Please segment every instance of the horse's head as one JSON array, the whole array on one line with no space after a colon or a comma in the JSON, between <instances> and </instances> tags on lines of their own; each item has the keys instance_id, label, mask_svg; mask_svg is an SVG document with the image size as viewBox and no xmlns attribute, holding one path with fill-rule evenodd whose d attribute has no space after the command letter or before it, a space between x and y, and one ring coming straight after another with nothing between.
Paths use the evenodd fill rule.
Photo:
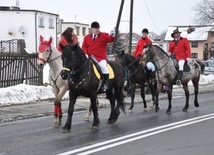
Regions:
<instances>
[{"instance_id":1,"label":"horse's head","mask_svg":"<svg viewBox=\"0 0 214 155\"><path fill-rule=\"evenodd\" d=\"M115 56L115 61L119 62L121 65L125 67L126 66L125 57L124 58L125 54L124 50L120 51L118 51L116 57Z\"/></svg>"},{"instance_id":2,"label":"horse's head","mask_svg":"<svg viewBox=\"0 0 214 155\"><path fill-rule=\"evenodd\" d=\"M38 48L38 59L37 64L42 67L47 63L45 62L48 62L52 52L51 45L52 41L52 37L51 36L47 42L47 40L43 40L45 39L41 36L40 37L40 44Z\"/></svg>"},{"instance_id":3,"label":"horse's head","mask_svg":"<svg viewBox=\"0 0 214 155\"><path fill-rule=\"evenodd\" d=\"M64 80L68 79L71 74L76 74L78 72L81 65L81 64L85 62L86 61L81 58L84 57L86 59L85 55L81 49L77 44L73 45L75 44L70 44L66 46L63 49L62 56L61 56L62 58L63 66L61 74L61 76Z\"/></svg>"},{"instance_id":4,"label":"horse's head","mask_svg":"<svg viewBox=\"0 0 214 155\"><path fill-rule=\"evenodd\" d=\"M147 62L148 61L152 60L153 58L153 53L152 52L153 48L151 44L147 45L146 45L143 50L143 52L142 59Z\"/></svg>"}]
</instances>

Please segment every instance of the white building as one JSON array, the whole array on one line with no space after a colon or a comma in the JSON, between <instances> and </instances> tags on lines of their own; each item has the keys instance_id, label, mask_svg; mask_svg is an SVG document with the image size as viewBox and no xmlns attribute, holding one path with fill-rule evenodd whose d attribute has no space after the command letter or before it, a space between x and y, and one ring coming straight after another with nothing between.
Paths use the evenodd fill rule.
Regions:
<instances>
[{"instance_id":1,"label":"white building","mask_svg":"<svg viewBox=\"0 0 214 155\"><path fill-rule=\"evenodd\" d=\"M79 45L82 46L82 44L84 37L85 36L90 33L90 31L89 24L80 23L76 22L63 22L62 20L62 32L68 27L72 27L74 29L74 33L77 35L78 39Z\"/></svg>"},{"instance_id":2,"label":"white building","mask_svg":"<svg viewBox=\"0 0 214 155\"><path fill-rule=\"evenodd\" d=\"M24 39L26 44L26 49L31 52L37 52L38 47L40 42L39 43L39 38L41 34L45 39L49 39L51 35L53 39L52 45L56 47L57 43L57 25L58 15L52 13L35 10L26 10L21 9L18 7L0 7L0 19L1 23L0 32L0 41L15 39Z\"/></svg>"}]
</instances>

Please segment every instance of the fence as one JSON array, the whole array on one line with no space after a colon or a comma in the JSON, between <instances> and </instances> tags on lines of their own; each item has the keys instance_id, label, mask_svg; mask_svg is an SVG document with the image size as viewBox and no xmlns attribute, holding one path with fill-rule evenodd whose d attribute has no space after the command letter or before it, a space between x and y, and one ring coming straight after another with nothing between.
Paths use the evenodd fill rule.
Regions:
<instances>
[{"instance_id":1,"label":"fence","mask_svg":"<svg viewBox=\"0 0 214 155\"><path fill-rule=\"evenodd\" d=\"M34 54L27 54L24 49L23 40L11 40L7 42L5 41L1 41L0 44L0 49L4 49L0 51L0 70L1 68L0 77L0 88L2 87L6 87L15 85L23 83L33 85L42 85L43 81L43 71L38 67L37 62L38 55L36 53Z\"/></svg>"}]
</instances>

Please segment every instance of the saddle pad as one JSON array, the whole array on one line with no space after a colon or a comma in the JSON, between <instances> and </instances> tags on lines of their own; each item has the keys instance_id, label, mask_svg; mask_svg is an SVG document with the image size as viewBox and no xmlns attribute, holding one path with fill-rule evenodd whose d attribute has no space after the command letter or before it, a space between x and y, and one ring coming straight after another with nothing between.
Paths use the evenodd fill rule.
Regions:
<instances>
[{"instance_id":1,"label":"saddle pad","mask_svg":"<svg viewBox=\"0 0 214 155\"><path fill-rule=\"evenodd\" d=\"M108 63L107 66L109 73L109 79L113 79L114 77L114 73L112 68ZM93 68L94 72L98 79L101 79L101 76L96 67L92 62L93 66Z\"/></svg>"},{"instance_id":2,"label":"saddle pad","mask_svg":"<svg viewBox=\"0 0 214 155\"><path fill-rule=\"evenodd\" d=\"M184 67L184 72L190 72L190 67L187 62L185 62Z\"/></svg>"}]
</instances>

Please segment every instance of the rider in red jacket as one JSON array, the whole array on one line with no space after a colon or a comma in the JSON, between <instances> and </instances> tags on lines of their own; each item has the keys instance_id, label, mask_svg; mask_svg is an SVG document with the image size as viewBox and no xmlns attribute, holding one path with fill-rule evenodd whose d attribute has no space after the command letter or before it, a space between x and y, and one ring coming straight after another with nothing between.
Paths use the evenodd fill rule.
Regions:
<instances>
[{"instance_id":1,"label":"rider in red jacket","mask_svg":"<svg viewBox=\"0 0 214 155\"><path fill-rule=\"evenodd\" d=\"M137 59L137 57L142 55L143 54L143 50L146 45L151 44L152 44L152 42L148 37L148 32L149 34L148 28L147 30L146 28L142 30L142 36L138 41L136 48L133 54L135 58L136 57Z\"/></svg>"},{"instance_id":2,"label":"rider in red jacket","mask_svg":"<svg viewBox=\"0 0 214 155\"><path fill-rule=\"evenodd\" d=\"M107 91L109 82L109 72L107 68L107 44L114 41L115 39L115 30L111 31L110 36L108 33L100 32L100 26L98 22L93 22L91 25L92 33L84 37L82 48L86 55L93 59L100 67L103 74L104 80L104 87L102 88L104 92Z\"/></svg>"},{"instance_id":3,"label":"rider in red jacket","mask_svg":"<svg viewBox=\"0 0 214 155\"><path fill-rule=\"evenodd\" d=\"M191 52L189 43L187 38L184 38L180 36L181 31L180 33L178 30L177 28L176 31L175 29L171 35L174 40L170 42L169 49L169 54L170 54L174 55L176 60L178 61L179 69L178 76L178 80L176 82L177 85L181 85L181 82L183 74L183 69L185 61L191 61L190 56L191 58Z\"/></svg>"}]
</instances>

